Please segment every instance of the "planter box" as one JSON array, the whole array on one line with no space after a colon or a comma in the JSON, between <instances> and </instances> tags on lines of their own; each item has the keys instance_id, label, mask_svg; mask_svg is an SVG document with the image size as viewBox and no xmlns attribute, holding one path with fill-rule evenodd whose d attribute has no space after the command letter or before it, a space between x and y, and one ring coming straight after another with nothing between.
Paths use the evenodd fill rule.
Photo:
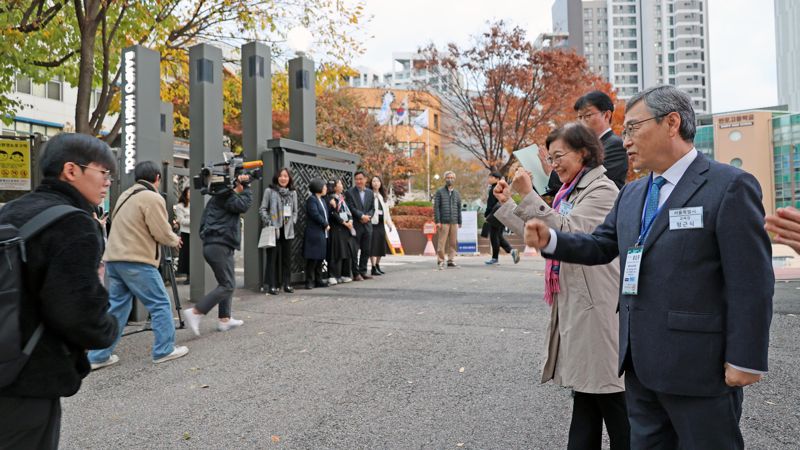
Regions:
<instances>
[{"instance_id":1,"label":"planter box","mask_svg":"<svg viewBox=\"0 0 800 450\"><path fill-rule=\"evenodd\" d=\"M410 255L422 255L427 243L427 239L420 229L398 229L398 232L405 254Z\"/></svg>"}]
</instances>

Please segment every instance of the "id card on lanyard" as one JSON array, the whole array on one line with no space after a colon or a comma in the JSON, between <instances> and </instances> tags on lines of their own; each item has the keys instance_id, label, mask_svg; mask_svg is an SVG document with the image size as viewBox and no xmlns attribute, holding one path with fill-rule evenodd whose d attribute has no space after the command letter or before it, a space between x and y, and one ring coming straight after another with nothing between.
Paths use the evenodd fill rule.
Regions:
<instances>
[{"instance_id":1,"label":"id card on lanyard","mask_svg":"<svg viewBox=\"0 0 800 450\"><path fill-rule=\"evenodd\" d=\"M649 223L645 223L646 215L650 194L652 187L652 174L648 186L647 195L643 211L644 211L641 221L640 234L635 245L627 250L625 266L623 274L622 295L638 295L638 289L640 270L643 257L643 244L647 237L653 224L658 216L662 208L658 208Z\"/></svg>"}]
</instances>

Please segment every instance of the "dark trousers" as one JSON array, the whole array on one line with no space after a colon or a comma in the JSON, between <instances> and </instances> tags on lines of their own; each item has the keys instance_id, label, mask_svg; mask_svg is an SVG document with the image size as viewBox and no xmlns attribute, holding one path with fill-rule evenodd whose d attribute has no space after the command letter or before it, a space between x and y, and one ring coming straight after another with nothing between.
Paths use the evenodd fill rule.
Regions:
<instances>
[{"instance_id":1,"label":"dark trousers","mask_svg":"<svg viewBox=\"0 0 800 450\"><path fill-rule=\"evenodd\" d=\"M322 264L324 260L307 259L306 262L306 271L305 269L306 284L318 282L322 282Z\"/></svg>"},{"instance_id":2,"label":"dark trousers","mask_svg":"<svg viewBox=\"0 0 800 450\"><path fill-rule=\"evenodd\" d=\"M511 253L512 249L511 245L507 241L504 237L503 234L504 229L502 227L498 227L492 226L490 229L490 242L492 250L492 259L498 259L499 255L500 247L507 252L505 253Z\"/></svg>"},{"instance_id":3,"label":"dark trousers","mask_svg":"<svg viewBox=\"0 0 800 450\"><path fill-rule=\"evenodd\" d=\"M203 245L203 255L205 260L209 265L213 272L218 285L215 289L210 292L197 302L195 308L203 314L207 314L213 307L218 305L218 318L231 318L231 304L235 286L235 273L234 250L224 245L214 244Z\"/></svg>"},{"instance_id":4,"label":"dark trousers","mask_svg":"<svg viewBox=\"0 0 800 450\"><path fill-rule=\"evenodd\" d=\"M330 276L335 278L346 277L351 277L351 261L348 257L347 259L343 259L335 260L329 262L329 270Z\"/></svg>"},{"instance_id":5,"label":"dark trousers","mask_svg":"<svg viewBox=\"0 0 800 450\"><path fill-rule=\"evenodd\" d=\"M633 368L629 365L625 372L626 397L631 429L631 448L696 450L711 449L744 449L744 444L739 425L742 410L743 392L741 388L736 388L721 396L709 397L696 397L665 394L650 390L640 383Z\"/></svg>"},{"instance_id":6,"label":"dark trousers","mask_svg":"<svg viewBox=\"0 0 800 450\"><path fill-rule=\"evenodd\" d=\"M269 286L275 288L281 287L277 281L280 277L283 286L289 286L291 283L291 251L292 239L285 239L283 229L281 229L281 235L276 241L276 246L266 250L267 259L268 281Z\"/></svg>"},{"instance_id":7,"label":"dark trousers","mask_svg":"<svg viewBox=\"0 0 800 450\"><path fill-rule=\"evenodd\" d=\"M190 234L181 232L182 245L179 251L179 255L177 273L182 274L189 276L190 252Z\"/></svg>"},{"instance_id":8,"label":"dark trousers","mask_svg":"<svg viewBox=\"0 0 800 450\"><path fill-rule=\"evenodd\" d=\"M568 450L595 449L601 450L603 422L605 422L609 437L611 450L626 450L630 448L630 429L628 421L625 397L625 392L606 394L594 394L578 392L574 392L572 420L570 425L568 446Z\"/></svg>"},{"instance_id":9,"label":"dark trousers","mask_svg":"<svg viewBox=\"0 0 800 450\"><path fill-rule=\"evenodd\" d=\"M34 449L41 450L58 448L61 420L61 411L60 398L49 399L14 397L0 397L0 449Z\"/></svg>"},{"instance_id":10,"label":"dark trousers","mask_svg":"<svg viewBox=\"0 0 800 450\"><path fill-rule=\"evenodd\" d=\"M371 253L372 229L365 227L361 227L357 230L357 234L356 238L358 242L358 247L360 251L358 262L358 273L365 276L367 273L367 264Z\"/></svg>"}]
</instances>

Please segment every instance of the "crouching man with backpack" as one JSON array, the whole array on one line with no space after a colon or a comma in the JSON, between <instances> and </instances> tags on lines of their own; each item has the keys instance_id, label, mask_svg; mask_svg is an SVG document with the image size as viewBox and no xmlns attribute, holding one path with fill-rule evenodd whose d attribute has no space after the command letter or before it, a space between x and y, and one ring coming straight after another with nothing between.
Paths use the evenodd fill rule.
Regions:
<instances>
[{"instance_id":1,"label":"crouching man with backpack","mask_svg":"<svg viewBox=\"0 0 800 450\"><path fill-rule=\"evenodd\" d=\"M39 230L20 246L14 262L7 252L12 246L5 244L1 282L5 289L0 295L0 433L0 448L57 449L61 419L60 397L72 396L79 390L82 379L91 371L85 350L106 347L112 343L117 333L117 323L108 312L108 294L101 284L97 272L104 246L98 223L92 216L95 206L102 202L110 185L110 176L116 169L114 156L106 144L93 137L77 134L59 134L48 141L39 162L44 181L34 191L5 205L0 211L0 226L5 232L14 231L9 225L20 229L20 235L25 236L31 225ZM10 287L18 279L19 291ZM26 343L28 347L25 352L18 351Z\"/></svg>"}]
</instances>

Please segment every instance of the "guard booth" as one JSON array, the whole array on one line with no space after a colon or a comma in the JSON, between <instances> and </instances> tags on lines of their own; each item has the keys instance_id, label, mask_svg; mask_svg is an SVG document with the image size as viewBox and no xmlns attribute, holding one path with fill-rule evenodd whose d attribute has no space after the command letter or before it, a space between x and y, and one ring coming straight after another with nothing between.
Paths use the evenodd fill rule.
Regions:
<instances>
[{"instance_id":1,"label":"guard booth","mask_svg":"<svg viewBox=\"0 0 800 450\"><path fill-rule=\"evenodd\" d=\"M269 186L274 175L283 168L288 168L292 174L294 187L297 192L298 202L298 221L295 231L295 237L292 243L292 254L291 279L293 283L304 280L305 261L303 257L303 241L306 221L305 202L310 195L309 184L312 179L319 178L327 182L333 180L342 179L346 189L352 186L354 174L360 162L360 156L342 151L325 148L288 139L273 139L268 141L268 149L262 153L262 159L264 163L264 187Z\"/></svg>"}]
</instances>

